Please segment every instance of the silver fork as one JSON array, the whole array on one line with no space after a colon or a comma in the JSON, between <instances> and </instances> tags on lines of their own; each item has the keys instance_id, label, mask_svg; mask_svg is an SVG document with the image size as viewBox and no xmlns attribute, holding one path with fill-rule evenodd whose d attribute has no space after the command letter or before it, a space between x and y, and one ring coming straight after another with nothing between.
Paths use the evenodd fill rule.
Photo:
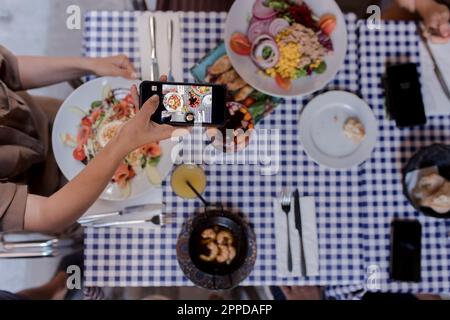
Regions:
<instances>
[{"instance_id":1,"label":"silver fork","mask_svg":"<svg viewBox=\"0 0 450 320\"><path fill-rule=\"evenodd\" d=\"M292 272L293 268L292 261L292 257L290 239L290 234L289 215L291 207L291 193L284 191L282 192L281 201L281 206L286 215L287 228L288 244L288 272Z\"/></svg>"}]
</instances>

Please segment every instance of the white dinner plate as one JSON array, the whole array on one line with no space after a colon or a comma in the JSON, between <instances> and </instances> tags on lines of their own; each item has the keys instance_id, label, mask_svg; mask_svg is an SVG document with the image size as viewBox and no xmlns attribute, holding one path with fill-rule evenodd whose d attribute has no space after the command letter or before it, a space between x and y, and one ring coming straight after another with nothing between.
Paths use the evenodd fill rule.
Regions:
<instances>
[{"instance_id":1,"label":"white dinner plate","mask_svg":"<svg viewBox=\"0 0 450 320\"><path fill-rule=\"evenodd\" d=\"M52 142L53 150L57 164L64 175L68 180L72 180L86 166L72 157L73 148L64 145L60 137L65 134L70 133L73 137L77 135L79 125L82 118L81 114L73 111L74 106L88 112L92 102L98 100L102 100L102 90L106 85L113 89L122 88L128 89L134 84L139 85L140 81L133 81L121 78L107 77L103 77L87 82L75 90L64 102L60 108L54 122L52 134ZM125 198L120 189L116 184L110 183L99 198L106 200L124 200L138 197L154 188L159 188L150 183L147 178L145 172L141 172L131 180L131 192L129 197ZM163 180L168 175L172 167L171 152L175 144L174 142L167 140L160 143L162 151L162 156L157 168Z\"/></svg>"},{"instance_id":2,"label":"white dinner plate","mask_svg":"<svg viewBox=\"0 0 450 320\"><path fill-rule=\"evenodd\" d=\"M232 35L236 32L240 32L246 34L249 26L249 22L252 16L254 0L236 0L231 8L227 17L225 31L225 41L227 53L234 68L245 81L258 90L262 92L273 96L284 97L302 96L319 90L326 86L336 75L339 70L344 63L347 50L347 30L344 15L334 0L304 0L312 10L315 15L319 17L325 14L332 14L336 16L337 22L336 28L331 36L334 48L334 53L326 58L327 70L322 74L301 78L293 81L291 89L287 91L282 89L276 84L274 79L260 74L260 70L252 61L250 57L236 54L230 49L230 40Z\"/></svg>"},{"instance_id":3,"label":"white dinner plate","mask_svg":"<svg viewBox=\"0 0 450 320\"><path fill-rule=\"evenodd\" d=\"M334 169L348 169L358 165L370 158L377 142L378 128L376 119L371 109L367 103L355 95L351 93L339 91L331 91L316 97L306 106L301 115L299 126L300 139L307 155L320 165ZM359 144L346 137L343 130L345 122L352 117L358 118L363 123L366 133L364 140Z\"/></svg>"}]
</instances>

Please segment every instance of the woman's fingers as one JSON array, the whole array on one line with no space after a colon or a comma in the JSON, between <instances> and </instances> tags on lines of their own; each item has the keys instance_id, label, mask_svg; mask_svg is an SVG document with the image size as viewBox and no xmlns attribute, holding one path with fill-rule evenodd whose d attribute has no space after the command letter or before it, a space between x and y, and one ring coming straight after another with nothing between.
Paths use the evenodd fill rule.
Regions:
<instances>
[{"instance_id":1,"label":"woman's fingers","mask_svg":"<svg viewBox=\"0 0 450 320\"><path fill-rule=\"evenodd\" d=\"M446 37L450 36L450 29L449 18L450 18L447 13L446 15L443 15L439 25L439 29L438 29L441 36L445 38Z\"/></svg>"},{"instance_id":2,"label":"woman's fingers","mask_svg":"<svg viewBox=\"0 0 450 320\"><path fill-rule=\"evenodd\" d=\"M443 37L431 35L432 36L429 36L430 41L435 44L445 44L449 42L450 42L450 36L446 37Z\"/></svg>"},{"instance_id":3,"label":"woman's fingers","mask_svg":"<svg viewBox=\"0 0 450 320\"><path fill-rule=\"evenodd\" d=\"M122 69L127 77L132 79L136 79L137 78L137 74L135 69L133 65L129 59L126 55L119 55L118 57L117 55L118 63L118 67Z\"/></svg>"},{"instance_id":4,"label":"woman's fingers","mask_svg":"<svg viewBox=\"0 0 450 320\"><path fill-rule=\"evenodd\" d=\"M121 55L121 60L120 67L128 70L131 71L135 72L136 71L133 65L127 56L123 55Z\"/></svg>"},{"instance_id":5,"label":"woman's fingers","mask_svg":"<svg viewBox=\"0 0 450 320\"><path fill-rule=\"evenodd\" d=\"M140 113L144 115L146 118L150 118L154 113L158 107L159 103L159 96L157 95L153 95L150 99L145 102L141 109Z\"/></svg>"},{"instance_id":6,"label":"woman's fingers","mask_svg":"<svg viewBox=\"0 0 450 320\"><path fill-rule=\"evenodd\" d=\"M169 125L163 124L165 125L160 125L158 126L162 133L165 135L171 136L172 134L176 129L175 127Z\"/></svg>"},{"instance_id":7,"label":"woman's fingers","mask_svg":"<svg viewBox=\"0 0 450 320\"><path fill-rule=\"evenodd\" d=\"M424 17L425 22L426 26L431 32L431 36L439 36L444 38L450 35L450 27L449 23L450 17L450 10L446 6L440 5L435 10L429 13L428 17Z\"/></svg>"},{"instance_id":8,"label":"woman's fingers","mask_svg":"<svg viewBox=\"0 0 450 320\"><path fill-rule=\"evenodd\" d=\"M140 101L138 92L137 87L136 85L132 85L131 90L131 95L133 99L133 104L138 110L140 106Z\"/></svg>"},{"instance_id":9,"label":"woman's fingers","mask_svg":"<svg viewBox=\"0 0 450 320\"><path fill-rule=\"evenodd\" d=\"M284 286L280 287L281 290L287 299L288 298L291 296L292 292L292 288L288 286Z\"/></svg>"}]
</instances>

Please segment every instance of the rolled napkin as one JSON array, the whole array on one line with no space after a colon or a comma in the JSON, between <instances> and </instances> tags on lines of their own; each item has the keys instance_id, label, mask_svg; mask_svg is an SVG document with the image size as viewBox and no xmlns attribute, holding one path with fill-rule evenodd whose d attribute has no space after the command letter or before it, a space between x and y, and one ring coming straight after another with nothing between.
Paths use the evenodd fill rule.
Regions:
<instances>
[{"instance_id":1,"label":"rolled napkin","mask_svg":"<svg viewBox=\"0 0 450 320\"><path fill-rule=\"evenodd\" d=\"M172 60L172 71L175 81L179 82L183 81L182 48L181 29L181 25L180 21L181 17L181 13L177 12L144 12L138 19L138 24L139 42L141 62L141 76L142 80L150 80L151 64L151 53L152 45L150 39L150 27L149 29L150 17L153 15L156 21L156 51L160 74L164 74L168 75L169 69L169 51L168 28L171 19L173 22L173 37Z\"/></svg>"},{"instance_id":2,"label":"rolled napkin","mask_svg":"<svg viewBox=\"0 0 450 320\"><path fill-rule=\"evenodd\" d=\"M438 79L434 71L434 67L430 56L423 43L421 41L420 46L420 54L421 66L423 93L426 116L449 115L450 113L450 99L446 96ZM440 69L442 72L446 81L448 89L450 86L450 43L445 44L430 44L431 49Z\"/></svg>"},{"instance_id":3,"label":"rolled napkin","mask_svg":"<svg viewBox=\"0 0 450 320\"><path fill-rule=\"evenodd\" d=\"M277 275L281 277L302 277L300 236L298 231L295 227L295 222L294 199L292 199L291 208L289 215L289 228L293 266L292 272L288 272L287 232L286 215L282 209L280 199L273 199L276 239L277 271ZM305 254L306 270L305 274L309 277L319 275L319 260L317 230L315 202L314 197L300 197L300 207L302 223L302 234L304 250Z\"/></svg>"}]
</instances>

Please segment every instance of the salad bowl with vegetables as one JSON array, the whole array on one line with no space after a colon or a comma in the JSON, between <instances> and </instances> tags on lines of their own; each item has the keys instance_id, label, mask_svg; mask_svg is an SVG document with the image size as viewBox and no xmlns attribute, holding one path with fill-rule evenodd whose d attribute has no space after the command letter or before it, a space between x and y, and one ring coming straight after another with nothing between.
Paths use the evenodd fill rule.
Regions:
<instances>
[{"instance_id":1,"label":"salad bowl with vegetables","mask_svg":"<svg viewBox=\"0 0 450 320\"><path fill-rule=\"evenodd\" d=\"M52 144L56 161L62 172L68 180L73 179L106 145L117 133L121 126L135 115L137 111L130 93L131 86L139 82L119 78L105 77L87 82L76 90L65 100L56 117L52 133ZM170 141L162 141L144 146L128 154L118 167L111 181L101 196L105 200L122 200L134 198L161 186L162 181L168 174L172 166L171 153L174 144Z\"/></svg>"},{"instance_id":2,"label":"salad bowl with vegetables","mask_svg":"<svg viewBox=\"0 0 450 320\"><path fill-rule=\"evenodd\" d=\"M344 62L347 49L347 34L344 16L334 0L236 0L229 13L226 24L225 41L227 52L233 67L248 84L260 91L267 94L280 97L302 96L320 90L335 77Z\"/></svg>"}]
</instances>

